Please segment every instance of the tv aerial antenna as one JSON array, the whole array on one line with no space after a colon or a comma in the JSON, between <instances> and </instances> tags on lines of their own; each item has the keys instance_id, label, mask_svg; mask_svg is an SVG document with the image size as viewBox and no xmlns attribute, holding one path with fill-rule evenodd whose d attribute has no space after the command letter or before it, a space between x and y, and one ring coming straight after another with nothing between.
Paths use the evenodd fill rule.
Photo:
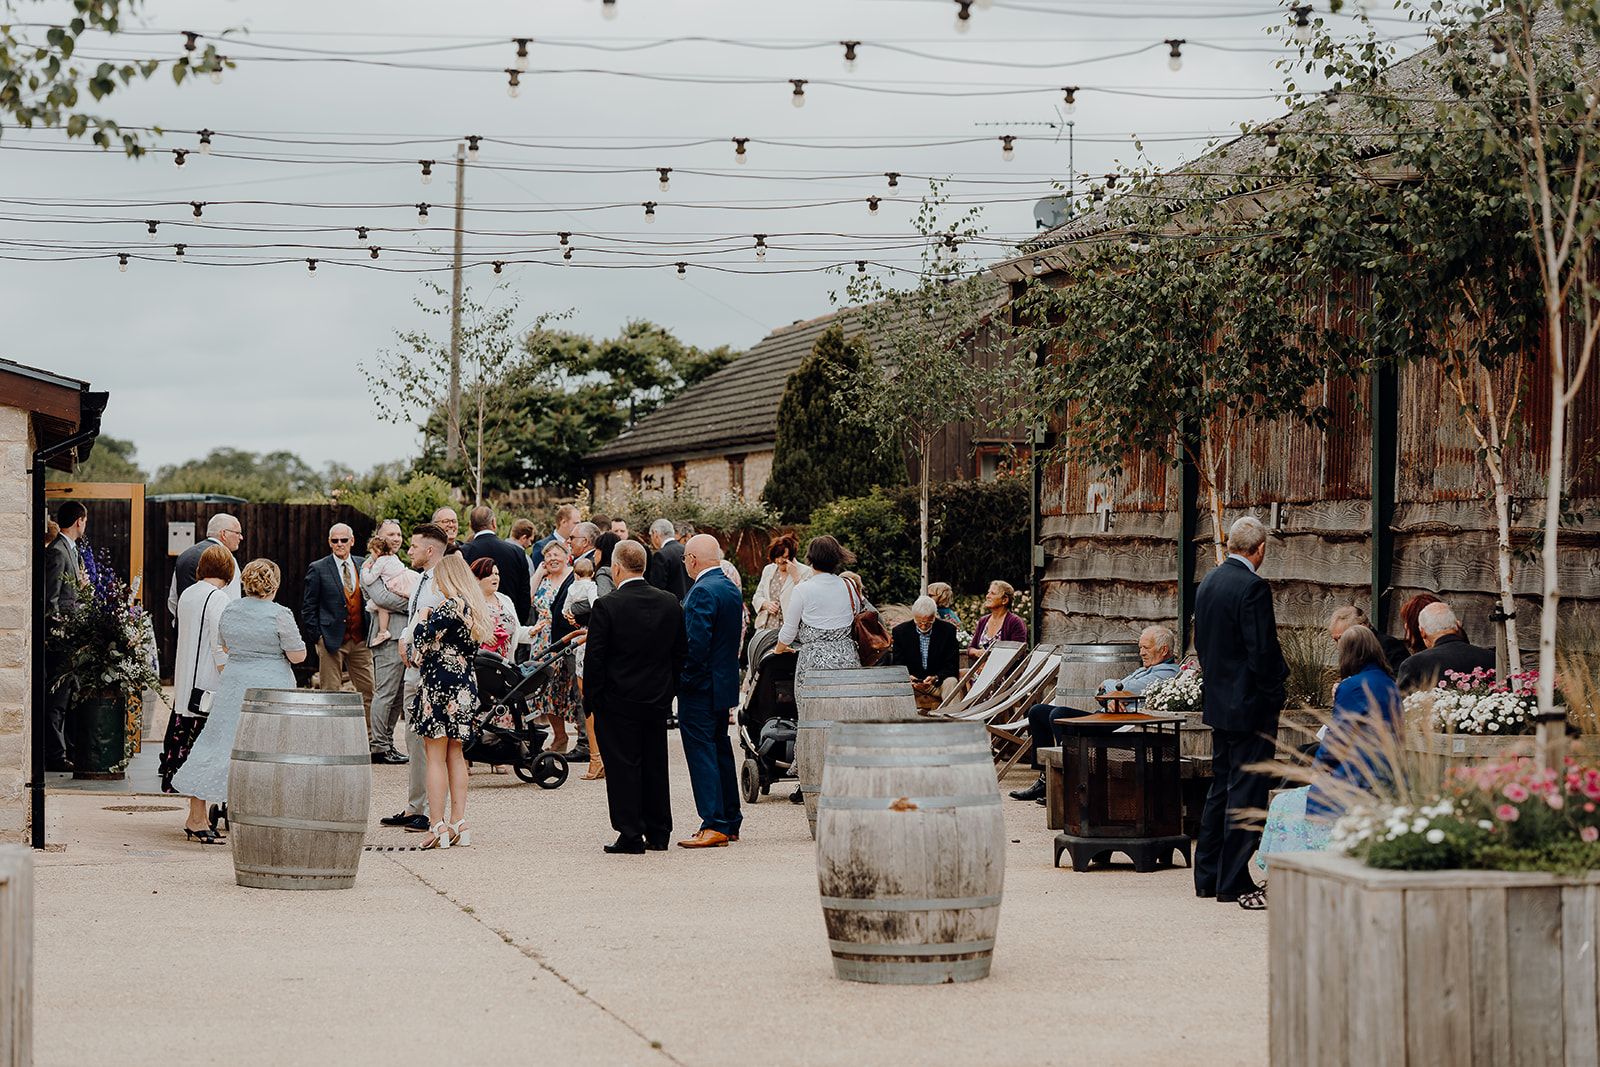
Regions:
<instances>
[{"instance_id":1,"label":"tv aerial antenna","mask_svg":"<svg viewBox=\"0 0 1600 1067\"><path fill-rule=\"evenodd\" d=\"M1075 180L1075 121L1062 116L1058 107L1056 121L992 122L975 123L979 127L1046 128L1055 130L1057 144L1065 137L1068 149L1067 195L1043 197L1035 204L1034 213L1036 229L1053 229L1071 220L1075 214L1074 205L1076 201Z\"/></svg>"}]
</instances>

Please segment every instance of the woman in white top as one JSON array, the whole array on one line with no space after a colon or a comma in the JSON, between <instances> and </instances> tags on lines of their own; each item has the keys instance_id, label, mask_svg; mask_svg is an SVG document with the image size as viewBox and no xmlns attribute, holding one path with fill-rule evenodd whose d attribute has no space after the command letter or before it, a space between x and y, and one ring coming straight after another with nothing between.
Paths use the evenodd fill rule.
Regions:
<instances>
[{"instance_id":1,"label":"woman in white top","mask_svg":"<svg viewBox=\"0 0 1600 1067\"><path fill-rule=\"evenodd\" d=\"M796 680L802 682L809 671L860 667L860 659L854 639L853 625L858 597L837 572L854 562L854 557L831 536L823 535L813 539L807 547L807 562L814 572L810 578L794 588L779 634L776 653L798 649Z\"/></svg>"},{"instance_id":2,"label":"woman in white top","mask_svg":"<svg viewBox=\"0 0 1600 1067\"><path fill-rule=\"evenodd\" d=\"M207 547L197 562L196 580L177 601L177 633L174 669L174 709L166 730L158 768L163 792L177 793L171 780L186 761L207 720L212 695L220 686L221 643L217 629L224 610L235 601L226 589L235 578L236 564L231 554L218 543ZM204 799L190 796L185 828L188 836L209 844L220 838L209 825Z\"/></svg>"},{"instance_id":3,"label":"woman in white top","mask_svg":"<svg viewBox=\"0 0 1600 1067\"><path fill-rule=\"evenodd\" d=\"M797 560L798 546L794 536L785 534L772 542L769 548L769 563L765 567L751 603L757 629L781 629L784 619L784 615L796 586L812 575L812 570Z\"/></svg>"}]
</instances>

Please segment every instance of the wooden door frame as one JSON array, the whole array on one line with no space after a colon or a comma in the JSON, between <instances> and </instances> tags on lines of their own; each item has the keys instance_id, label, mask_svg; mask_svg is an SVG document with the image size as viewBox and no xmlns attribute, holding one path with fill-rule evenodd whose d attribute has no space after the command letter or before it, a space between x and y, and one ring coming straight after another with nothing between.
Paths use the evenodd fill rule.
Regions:
<instances>
[{"instance_id":1,"label":"wooden door frame","mask_svg":"<svg viewBox=\"0 0 1600 1067\"><path fill-rule=\"evenodd\" d=\"M46 499L111 500L127 500L130 504L130 560L129 573L130 581L137 577L139 581L138 598L142 604L146 601L148 592L144 578L145 532L145 483L101 482L70 483L66 482L47 482L45 486Z\"/></svg>"}]
</instances>

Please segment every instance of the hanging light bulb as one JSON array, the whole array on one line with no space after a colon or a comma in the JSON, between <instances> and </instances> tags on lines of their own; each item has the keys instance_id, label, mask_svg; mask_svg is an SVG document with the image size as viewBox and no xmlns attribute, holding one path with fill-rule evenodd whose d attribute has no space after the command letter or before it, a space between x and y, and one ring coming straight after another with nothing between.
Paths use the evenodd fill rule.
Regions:
<instances>
[{"instance_id":1,"label":"hanging light bulb","mask_svg":"<svg viewBox=\"0 0 1600 1067\"><path fill-rule=\"evenodd\" d=\"M428 218L429 204L425 203L419 203L415 206L417 207L419 221L426 222Z\"/></svg>"},{"instance_id":2,"label":"hanging light bulb","mask_svg":"<svg viewBox=\"0 0 1600 1067\"><path fill-rule=\"evenodd\" d=\"M432 169L435 161L431 160L419 160L421 171L421 183L428 186L432 181Z\"/></svg>"},{"instance_id":3,"label":"hanging light bulb","mask_svg":"<svg viewBox=\"0 0 1600 1067\"><path fill-rule=\"evenodd\" d=\"M525 72L529 70L529 63L528 44L532 38L512 38L516 46L516 54L515 67L518 71Z\"/></svg>"},{"instance_id":4,"label":"hanging light bulb","mask_svg":"<svg viewBox=\"0 0 1600 1067\"><path fill-rule=\"evenodd\" d=\"M1295 5L1291 10L1293 21L1293 38L1300 45L1310 44L1313 38L1313 29L1310 19L1312 8L1310 4Z\"/></svg>"},{"instance_id":5,"label":"hanging light bulb","mask_svg":"<svg viewBox=\"0 0 1600 1067\"><path fill-rule=\"evenodd\" d=\"M153 242L157 236L157 229L159 224L157 220L146 220L148 239Z\"/></svg>"},{"instance_id":6,"label":"hanging light bulb","mask_svg":"<svg viewBox=\"0 0 1600 1067\"><path fill-rule=\"evenodd\" d=\"M766 234L754 234L755 246L755 256L757 260L764 260L766 255Z\"/></svg>"},{"instance_id":7,"label":"hanging light bulb","mask_svg":"<svg viewBox=\"0 0 1600 1067\"><path fill-rule=\"evenodd\" d=\"M736 163L743 165L747 163L747 144L750 138L744 137L736 137L731 139L735 145Z\"/></svg>"},{"instance_id":8,"label":"hanging light bulb","mask_svg":"<svg viewBox=\"0 0 1600 1067\"><path fill-rule=\"evenodd\" d=\"M213 84L220 85L223 79L223 69L228 57L219 55L216 61L216 65L210 72L210 79Z\"/></svg>"},{"instance_id":9,"label":"hanging light bulb","mask_svg":"<svg viewBox=\"0 0 1600 1067\"><path fill-rule=\"evenodd\" d=\"M199 139L199 151L204 155L209 155L211 151L211 141L214 131L207 129L196 131Z\"/></svg>"},{"instance_id":10,"label":"hanging light bulb","mask_svg":"<svg viewBox=\"0 0 1600 1067\"><path fill-rule=\"evenodd\" d=\"M1105 186L1108 190L1114 188L1117 182L1118 178L1117 174L1113 173L1107 173L1104 177Z\"/></svg>"},{"instance_id":11,"label":"hanging light bulb","mask_svg":"<svg viewBox=\"0 0 1600 1067\"><path fill-rule=\"evenodd\" d=\"M468 143L468 161L475 162L479 160L480 146L482 138L480 135L468 135L466 139Z\"/></svg>"},{"instance_id":12,"label":"hanging light bulb","mask_svg":"<svg viewBox=\"0 0 1600 1067\"><path fill-rule=\"evenodd\" d=\"M505 73L508 73L508 82L507 95L513 98L517 98L520 94L520 74L515 68L506 68Z\"/></svg>"},{"instance_id":13,"label":"hanging light bulb","mask_svg":"<svg viewBox=\"0 0 1600 1067\"><path fill-rule=\"evenodd\" d=\"M358 241L365 242L368 238L369 228L364 226L358 226L356 230Z\"/></svg>"},{"instance_id":14,"label":"hanging light bulb","mask_svg":"<svg viewBox=\"0 0 1600 1067\"><path fill-rule=\"evenodd\" d=\"M1031 266L1031 271L1034 277L1040 277L1044 275L1046 271L1045 262L1041 259L1033 259Z\"/></svg>"},{"instance_id":15,"label":"hanging light bulb","mask_svg":"<svg viewBox=\"0 0 1600 1067\"><path fill-rule=\"evenodd\" d=\"M182 243L178 243L174 245L176 262L180 263L184 262L184 258L186 248L186 244Z\"/></svg>"},{"instance_id":16,"label":"hanging light bulb","mask_svg":"<svg viewBox=\"0 0 1600 1067\"><path fill-rule=\"evenodd\" d=\"M657 205L655 201L647 201L642 204L644 211L644 222L652 225L655 221L655 209Z\"/></svg>"},{"instance_id":17,"label":"hanging light bulb","mask_svg":"<svg viewBox=\"0 0 1600 1067\"><path fill-rule=\"evenodd\" d=\"M665 192L669 191L670 185L670 177L673 168L669 167L657 167L659 191Z\"/></svg>"},{"instance_id":18,"label":"hanging light bulb","mask_svg":"<svg viewBox=\"0 0 1600 1067\"><path fill-rule=\"evenodd\" d=\"M571 236L570 232L560 232L558 235L560 245L564 246L568 245L570 236Z\"/></svg>"},{"instance_id":19,"label":"hanging light bulb","mask_svg":"<svg viewBox=\"0 0 1600 1067\"><path fill-rule=\"evenodd\" d=\"M573 248L569 246L563 251L563 258L566 262L572 260L573 256Z\"/></svg>"},{"instance_id":20,"label":"hanging light bulb","mask_svg":"<svg viewBox=\"0 0 1600 1067\"><path fill-rule=\"evenodd\" d=\"M1128 250L1133 253L1137 254L1144 251L1144 247L1139 233L1130 233L1127 245Z\"/></svg>"},{"instance_id":21,"label":"hanging light bulb","mask_svg":"<svg viewBox=\"0 0 1600 1067\"><path fill-rule=\"evenodd\" d=\"M869 214L875 216L879 213L880 198L876 196L870 196L866 198Z\"/></svg>"},{"instance_id":22,"label":"hanging light bulb","mask_svg":"<svg viewBox=\"0 0 1600 1067\"><path fill-rule=\"evenodd\" d=\"M1274 129L1269 129L1265 131L1265 153L1268 158L1275 158L1279 155L1280 149L1277 140L1277 131Z\"/></svg>"},{"instance_id":23,"label":"hanging light bulb","mask_svg":"<svg viewBox=\"0 0 1600 1067\"><path fill-rule=\"evenodd\" d=\"M677 275L680 280L686 280L687 263L682 261L676 262L676 269Z\"/></svg>"},{"instance_id":24,"label":"hanging light bulb","mask_svg":"<svg viewBox=\"0 0 1600 1067\"><path fill-rule=\"evenodd\" d=\"M1183 64L1181 46L1186 43L1186 39L1167 39L1163 42L1169 46L1168 68L1175 73L1181 70Z\"/></svg>"},{"instance_id":25,"label":"hanging light bulb","mask_svg":"<svg viewBox=\"0 0 1600 1067\"><path fill-rule=\"evenodd\" d=\"M204 202L192 201L191 206L193 210L193 216L196 218L202 218L202 210L204 206Z\"/></svg>"},{"instance_id":26,"label":"hanging light bulb","mask_svg":"<svg viewBox=\"0 0 1600 1067\"><path fill-rule=\"evenodd\" d=\"M306 261L309 276L315 276L317 269L318 260L314 258L307 258Z\"/></svg>"},{"instance_id":27,"label":"hanging light bulb","mask_svg":"<svg viewBox=\"0 0 1600 1067\"><path fill-rule=\"evenodd\" d=\"M1076 94L1080 88L1076 86L1070 86L1061 88L1064 95L1063 111L1070 116L1076 112Z\"/></svg>"},{"instance_id":28,"label":"hanging light bulb","mask_svg":"<svg viewBox=\"0 0 1600 1067\"><path fill-rule=\"evenodd\" d=\"M493 273L497 274L497 275L502 273L504 266L504 262L497 260L493 262Z\"/></svg>"},{"instance_id":29,"label":"hanging light bulb","mask_svg":"<svg viewBox=\"0 0 1600 1067\"><path fill-rule=\"evenodd\" d=\"M128 269L129 257L128 253L118 253L118 270L122 273L126 273Z\"/></svg>"},{"instance_id":30,"label":"hanging light bulb","mask_svg":"<svg viewBox=\"0 0 1600 1067\"><path fill-rule=\"evenodd\" d=\"M369 246L369 254L371 259L376 260L379 258L380 248L379 246Z\"/></svg>"},{"instance_id":31,"label":"hanging light bulb","mask_svg":"<svg viewBox=\"0 0 1600 1067\"><path fill-rule=\"evenodd\" d=\"M867 260L856 260L857 274L865 274L867 270Z\"/></svg>"},{"instance_id":32,"label":"hanging light bulb","mask_svg":"<svg viewBox=\"0 0 1600 1067\"><path fill-rule=\"evenodd\" d=\"M848 73L853 73L856 69L857 56L856 51L861 42L853 40L839 42L844 47L843 62L844 70Z\"/></svg>"},{"instance_id":33,"label":"hanging light bulb","mask_svg":"<svg viewBox=\"0 0 1600 1067\"><path fill-rule=\"evenodd\" d=\"M898 188L898 181L901 176L900 172L885 172L888 188L893 189Z\"/></svg>"},{"instance_id":34,"label":"hanging light bulb","mask_svg":"<svg viewBox=\"0 0 1600 1067\"><path fill-rule=\"evenodd\" d=\"M602 0L602 5L601 10L603 18L610 20L614 20L617 16L617 11L616 0Z\"/></svg>"},{"instance_id":35,"label":"hanging light bulb","mask_svg":"<svg viewBox=\"0 0 1600 1067\"><path fill-rule=\"evenodd\" d=\"M999 139L1002 144L1002 160L1010 162L1014 157L1014 145L1015 135L1000 135Z\"/></svg>"},{"instance_id":36,"label":"hanging light bulb","mask_svg":"<svg viewBox=\"0 0 1600 1067\"><path fill-rule=\"evenodd\" d=\"M955 0L958 8L955 20L955 28L958 33L966 34L970 29L971 8L974 0Z\"/></svg>"},{"instance_id":37,"label":"hanging light bulb","mask_svg":"<svg viewBox=\"0 0 1600 1067\"><path fill-rule=\"evenodd\" d=\"M1340 112L1342 105L1340 94L1338 88L1328 90L1325 94L1325 108L1326 112L1330 117L1335 116Z\"/></svg>"},{"instance_id":38,"label":"hanging light bulb","mask_svg":"<svg viewBox=\"0 0 1600 1067\"><path fill-rule=\"evenodd\" d=\"M174 155L174 161L175 165L180 167L184 165L189 150L179 148L172 150Z\"/></svg>"},{"instance_id":39,"label":"hanging light bulb","mask_svg":"<svg viewBox=\"0 0 1600 1067\"><path fill-rule=\"evenodd\" d=\"M1496 36L1493 42L1491 54L1489 60L1492 67L1503 68L1508 64L1508 55L1505 43L1502 39Z\"/></svg>"},{"instance_id":40,"label":"hanging light bulb","mask_svg":"<svg viewBox=\"0 0 1600 1067\"><path fill-rule=\"evenodd\" d=\"M1333 183L1331 176L1323 175L1317 179L1317 190L1318 194L1325 197L1331 195Z\"/></svg>"},{"instance_id":41,"label":"hanging light bulb","mask_svg":"<svg viewBox=\"0 0 1600 1067\"><path fill-rule=\"evenodd\" d=\"M807 79L789 79L793 87L791 98L791 102L794 107L799 108L803 107L805 103L805 96L804 87L807 83Z\"/></svg>"},{"instance_id":42,"label":"hanging light bulb","mask_svg":"<svg viewBox=\"0 0 1600 1067\"><path fill-rule=\"evenodd\" d=\"M198 38L202 35L192 31L180 31L185 39L184 49L188 52L192 52L196 51Z\"/></svg>"}]
</instances>

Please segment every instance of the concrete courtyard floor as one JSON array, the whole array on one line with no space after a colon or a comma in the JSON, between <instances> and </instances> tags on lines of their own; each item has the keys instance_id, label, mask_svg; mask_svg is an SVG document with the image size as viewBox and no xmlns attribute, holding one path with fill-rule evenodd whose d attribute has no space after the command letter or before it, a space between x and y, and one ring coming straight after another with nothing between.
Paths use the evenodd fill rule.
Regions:
<instances>
[{"instance_id":1,"label":"concrete courtyard floor","mask_svg":"<svg viewBox=\"0 0 1600 1067\"><path fill-rule=\"evenodd\" d=\"M1267 1061L1266 916L1195 898L1186 869L1139 875L1126 866L1081 873L1054 869L1041 807L1006 800L1009 868L992 977L982 982L930 988L860 985L833 978L817 897L813 851L802 809L775 795L748 809L741 842L726 849L609 856L603 784L576 780L552 792L475 769L470 812L474 847L437 852L366 852L354 890L316 894L249 890L234 885L229 849L185 843L176 799L63 793L49 797L49 837L65 849L37 855L35 1057L41 1067L94 1065L536 1063L587 1065L840 1065L1253 1064ZM401 806L406 768L375 767L372 844L414 845L419 837L377 827L376 818ZM697 826L677 736L672 737L675 818L684 835Z\"/></svg>"}]
</instances>

